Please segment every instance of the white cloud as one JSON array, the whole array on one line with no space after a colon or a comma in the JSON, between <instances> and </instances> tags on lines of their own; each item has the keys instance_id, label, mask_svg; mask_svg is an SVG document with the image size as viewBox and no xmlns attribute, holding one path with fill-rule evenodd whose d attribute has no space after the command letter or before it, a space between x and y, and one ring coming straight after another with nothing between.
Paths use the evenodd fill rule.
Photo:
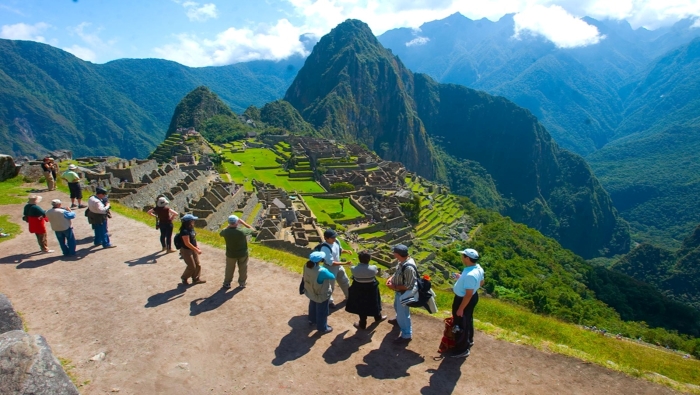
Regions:
<instances>
[{"instance_id":1,"label":"white cloud","mask_svg":"<svg viewBox=\"0 0 700 395\"><path fill-rule=\"evenodd\" d=\"M96 53L88 48L77 45L72 45L71 47L63 48L66 51L85 61L95 62L97 58Z\"/></svg>"},{"instance_id":2,"label":"white cloud","mask_svg":"<svg viewBox=\"0 0 700 395\"><path fill-rule=\"evenodd\" d=\"M691 27L692 28L700 28L700 18L696 19Z\"/></svg>"},{"instance_id":3,"label":"white cloud","mask_svg":"<svg viewBox=\"0 0 700 395\"><path fill-rule=\"evenodd\" d=\"M299 28L295 27L286 19L281 19L273 26L262 26L255 30L247 28L230 28L216 35L215 39L201 39L197 36L186 34L181 34L176 37L178 42L155 48L154 52L161 57L191 66L225 65L238 62L265 59L277 60L286 58L294 54L308 55L299 39L302 32Z\"/></svg>"},{"instance_id":4,"label":"white cloud","mask_svg":"<svg viewBox=\"0 0 700 395\"><path fill-rule=\"evenodd\" d=\"M514 38L520 38L523 32L527 32L537 35L541 35L554 43L557 47L564 48L570 48L589 45L598 43L605 36L601 36L597 28L588 24L580 19L573 16L560 6L554 5L547 7L540 5L535 5L515 15L514 20L515 24L514 33Z\"/></svg>"},{"instance_id":5,"label":"white cloud","mask_svg":"<svg viewBox=\"0 0 700 395\"><path fill-rule=\"evenodd\" d=\"M186 1L181 4L185 9L186 14L190 21L198 21L200 22L219 17L218 16L218 11L216 5L213 3L202 4L192 1Z\"/></svg>"},{"instance_id":6,"label":"white cloud","mask_svg":"<svg viewBox=\"0 0 700 395\"><path fill-rule=\"evenodd\" d=\"M46 38L42 35L47 29L51 27L48 23L40 22L33 25L30 25L22 23L11 25L3 25L0 29L0 38L18 40L27 40L41 42L46 42Z\"/></svg>"},{"instance_id":7,"label":"white cloud","mask_svg":"<svg viewBox=\"0 0 700 395\"><path fill-rule=\"evenodd\" d=\"M406 47L414 46L418 46L423 45L430 41L430 39L426 37L421 37L419 36L405 43Z\"/></svg>"},{"instance_id":8,"label":"white cloud","mask_svg":"<svg viewBox=\"0 0 700 395\"><path fill-rule=\"evenodd\" d=\"M8 11L16 14L22 16L27 16L20 10L6 5L0 4L0 9Z\"/></svg>"}]
</instances>

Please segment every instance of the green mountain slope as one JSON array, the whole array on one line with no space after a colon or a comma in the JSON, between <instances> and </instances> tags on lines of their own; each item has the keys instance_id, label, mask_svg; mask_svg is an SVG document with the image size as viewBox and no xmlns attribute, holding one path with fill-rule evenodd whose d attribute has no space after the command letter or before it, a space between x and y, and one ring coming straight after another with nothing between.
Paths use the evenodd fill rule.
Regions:
<instances>
[{"instance_id":1,"label":"green mountain slope","mask_svg":"<svg viewBox=\"0 0 700 395\"><path fill-rule=\"evenodd\" d=\"M173 109L182 97L198 86L207 85L224 99L227 105L241 112L251 104L261 106L267 102L280 98L294 77L303 59L297 56L281 62L259 61L220 67L191 68L167 61L152 59L123 59L100 65L85 62L64 51L36 42L0 40L0 143L7 149L2 152L17 155L27 154L39 156L52 149L71 148L76 155L97 154L127 157L145 157L162 139L170 121Z\"/></svg>"},{"instance_id":2,"label":"green mountain slope","mask_svg":"<svg viewBox=\"0 0 700 395\"><path fill-rule=\"evenodd\" d=\"M654 285L669 297L679 302L691 305L700 311L700 226L698 226L691 235L684 240L680 249L674 253L662 248L658 248L648 244L642 244L634 249L613 265L612 269L626 274L646 283Z\"/></svg>"},{"instance_id":3,"label":"green mountain slope","mask_svg":"<svg viewBox=\"0 0 700 395\"><path fill-rule=\"evenodd\" d=\"M560 240L564 246L585 257L624 252L629 248L629 236L626 224L618 218L609 198L581 157L560 149L547 132L530 113L507 100L456 85L443 85L422 74L414 75L396 58L379 44L365 23L349 19L320 40L284 97L298 110L304 118L323 132L341 138L364 143L386 159L402 161L409 169L433 179L444 180L447 173L439 151L445 152L457 161L470 160L480 165L468 177L450 177L450 186L456 192L487 202L516 219ZM469 182L484 169L491 178L482 183ZM496 197L490 185L495 185L500 196ZM478 186L478 194L465 186ZM433 148L433 140L441 149Z\"/></svg>"}]
</instances>

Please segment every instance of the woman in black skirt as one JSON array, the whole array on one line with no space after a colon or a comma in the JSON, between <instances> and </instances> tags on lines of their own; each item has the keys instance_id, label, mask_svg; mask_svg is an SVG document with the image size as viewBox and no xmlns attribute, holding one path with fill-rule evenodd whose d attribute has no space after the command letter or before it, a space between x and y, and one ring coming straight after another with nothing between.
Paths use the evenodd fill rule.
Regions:
<instances>
[{"instance_id":1,"label":"woman in black skirt","mask_svg":"<svg viewBox=\"0 0 700 395\"><path fill-rule=\"evenodd\" d=\"M381 314L382 309L378 283L376 278L378 271L376 265L369 265L371 258L371 254L366 250L358 253L359 264L351 268L353 282L349 289L349 295L346 306L346 311L350 313L359 315L359 322L354 324L355 328L363 330L367 328L367 317L372 316L376 322L380 322L388 318Z\"/></svg>"}]
</instances>

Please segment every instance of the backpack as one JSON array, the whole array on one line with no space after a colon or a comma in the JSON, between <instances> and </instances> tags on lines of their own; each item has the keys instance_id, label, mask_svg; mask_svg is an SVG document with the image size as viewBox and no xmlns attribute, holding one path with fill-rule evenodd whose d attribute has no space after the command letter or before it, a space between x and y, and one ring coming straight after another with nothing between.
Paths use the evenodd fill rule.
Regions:
<instances>
[{"instance_id":1,"label":"backpack","mask_svg":"<svg viewBox=\"0 0 700 395\"><path fill-rule=\"evenodd\" d=\"M324 245L330 249L332 253L331 246L324 242L317 244L313 249L313 251L322 251L322 249ZM305 294L305 289L303 275L299 286L299 292L300 296ZM336 243L338 243L339 245L339 243L336 239Z\"/></svg>"},{"instance_id":2,"label":"backpack","mask_svg":"<svg viewBox=\"0 0 700 395\"><path fill-rule=\"evenodd\" d=\"M313 248L313 251L322 251L323 246L324 246L328 247L330 252L332 253L332 249L331 245L325 242L321 242ZM340 247L340 243L337 240L333 243L335 244L336 242Z\"/></svg>"},{"instance_id":3,"label":"backpack","mask_svg":"<svg viewBox=\"0 0 700 395\"><path fill-rule=\"evenodd\" d=\"M179 233L174 236L173 243L176 249L180 249L184 247L184 245L182 239L182 235Z\"/></svg>"},{"instance_id":4,"label":"backpack","mask_svg":"<svg viewBox=\"0 0 700 395\"><path fill-rule=\"evenodd\" d=\"M416 279L418 291L417 294L417 301L407 303L406 306L413 307L423 307L427 309L431 314L435 312L428 308L428 302L435 296L431 290L431 282L428 278L424 278L419 272L417 268L414 264L409 263L402 266L403 267L411 267L415 270L416 274Z\"/></svg>"}]
</instances>

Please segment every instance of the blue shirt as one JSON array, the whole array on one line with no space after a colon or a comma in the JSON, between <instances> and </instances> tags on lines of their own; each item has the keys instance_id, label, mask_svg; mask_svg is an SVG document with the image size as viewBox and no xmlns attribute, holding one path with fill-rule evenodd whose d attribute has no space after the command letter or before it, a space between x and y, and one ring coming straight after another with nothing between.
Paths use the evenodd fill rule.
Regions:
<instances>
[{"instance_id":1,"label":"blue shirt","mask_svg":"<svg viewBox=\"0 0 700 395\"><path fill-rule=\"evenodd\" d=\"M316 281L317 281L318 284L322 284L325 280L335 280L335 276L327 269L324 267L320 267L319 269L319 273Z\"/></svg>"},{"instance_id":2,"label":"blue shirt","mask_svg":"<svg viewBox=\"0 0 700 395\"><path fill-rule=\"evenodd\" d=\"M480 265L477 264L474 266L465 267L460 277L453 287L453 290L456 295L460 297L464 297L467 290L472 290L475 294L479 288L481 283L484 279L484 271Z\"/></svg>"},{"instance_id":3,"label":"blue shirt","mask_svg":"<svg viewBox=\"0 0 700 395\"><path fill-rule=\"evenodd\" d=\"M325 241L322 246L321 251L325 252L326 254L324 261L327 266L332 266L334 262L340 262L340 243L336 240L332 245Z\"/></svg>"}]
</instances>

